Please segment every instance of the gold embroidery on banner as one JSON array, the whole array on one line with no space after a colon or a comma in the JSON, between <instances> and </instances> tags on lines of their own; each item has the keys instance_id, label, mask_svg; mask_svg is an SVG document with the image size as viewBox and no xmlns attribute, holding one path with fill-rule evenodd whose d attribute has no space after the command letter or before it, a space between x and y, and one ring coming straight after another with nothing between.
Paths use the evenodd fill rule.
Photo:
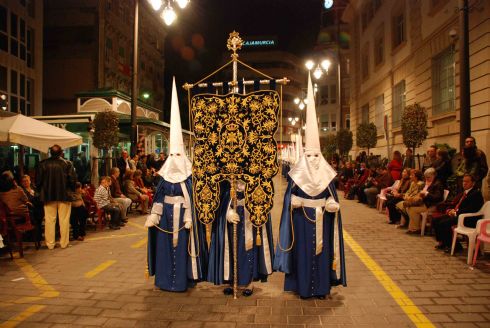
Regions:
<instances>
[{"instance_id":1,"label":"gold embroidery on banner","mask_svg":"<svg viewBox=\"0 0 490 328\"><path fill-rule=\"evenodd\" d=\"M250 220L256 226L260 226L266 222L273 203L273 196L274 192L272 178L278 171L277 158L277 145L273 137L278 127L279 97L278 93L274 91L258 91L247 95L231 94L224 96L204 94L194 96L191 101L191 110L194 118L195 136L193 173L194 177L194 197L198 219L204 224L208 224L213 221L220 201L219 197L220 191L219 182L229 178L233 175L246 183L245 196L246 207L250 214Z\"/></svg>"}]
</instances>

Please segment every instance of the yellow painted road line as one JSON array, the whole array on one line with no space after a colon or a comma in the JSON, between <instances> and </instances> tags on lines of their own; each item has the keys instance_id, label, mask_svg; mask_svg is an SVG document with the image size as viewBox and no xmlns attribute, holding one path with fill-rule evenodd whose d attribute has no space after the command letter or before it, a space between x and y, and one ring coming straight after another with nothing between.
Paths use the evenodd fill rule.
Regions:
<instances>
[{"instance_id":1,"label":"yellow painted road line","mask_svg":"<svg viewBox=\"0 0 490 328\"><path fill-rule=\"evenodd\" d=\"M129 221L126 224L140 229L143 230L147 231L147 228L142 225Z\"/></svg>"},{"instance_id":2,"label":"yellow painted road line","mask_svg":"<svg viewBox=\"0 0 490 328\"><path fill-rule=\"evenodd\" d=\"M88 238L84 240L86 241L93 241L111 239L122 238L134 236L140 236L145 235L142 233L128 233L130 234L112 235L108 236L98 237Z\"/></svg>"},{"instance_id":3,"label":"yellow painted road line","mask_svg":"<svg viewBox=\"0 0 490 328\"><path fill-rule=\"evenodd\" d=\"M42 293L38 296L50 298L59 296L59 292L55 288L48 284L48 282L42 278L39 273L37 273L33 267L23 258L19 259L16 259L15 262L37 289L38 288Z\"/></svg>"},{"instance_id":4,"label":"yellow painted road line","mask_svg":"<svg viewBox=\"0 0 490 328\"><path fill-rule=\"evenodd\" d=\"M0 323L0 328L10 328L15 327L21 323L26 319L36 313L42 310L46 306L42 305L32 305L24 311L17 315L13 317L12 317L5 322L1 324Z\"/></svg>"},{"instance_id":5,"label":"yellow painted road line","mask_svg":"<svg viewBox=\"0 0 490 328\"><path fill-rule=\"evenodd\" d=\"M343 235L345 241L358 257L371 272L406 314L415 325L417 327L424 328L435 327L432 323L400 288L396 284L389 276L345 230L344 230Z\"/></svg>"},{"instance_id":6,"label":"yellow painted road line","mask_svg":"<svg viewBox=\"0 0 490 328\"><path fill-rule=\"evenodd\" d=\"M96 268L90 271L85 273L85 278L92 278L98 274L105 270L118 261L113 260L109 260L105 262L104 262L96 267Z\"/></svg>"},{"instance_id":7,"label":"yellow painted road line","mask_svg":"<svg viewBox=\"0 0 490 328\"><path fill-rule=\"evenodd\" d=\"M134 249L139 248L143 246L146 245L147 241L147 238L145 238L131 245L131 249L132 248Z\"/></svg>"}]
</instances>

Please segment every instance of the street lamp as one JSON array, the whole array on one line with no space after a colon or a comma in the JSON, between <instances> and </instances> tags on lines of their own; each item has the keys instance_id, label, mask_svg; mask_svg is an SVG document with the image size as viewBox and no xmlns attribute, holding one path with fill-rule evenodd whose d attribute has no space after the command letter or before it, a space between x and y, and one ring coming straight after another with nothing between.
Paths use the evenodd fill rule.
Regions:
<instances>
[{"instance_id":1,"label":"street lamp","mask_svg":"<svg viewBox=\"0 0 490 328\"><path fill-rule=\"evenodd\" d=\"M6 111L7 109L7 104L8 106L7 99L7 95L5 94L1 94L0 97L0 106L1 110Z\"/></svg>"},{"instance_id":2,"label":"street lamp","mask_svg":"<svg viewBox=\"0 0 490 328\"><path fill-rule=\"evenodd\" d=\"M138 87L138 56L139 44L138 40L139 30L139 4L140 0L135 0L134 5L134 16L133 45L133 55L132 78L131 112L131 133L130 137L131 145L131 155L136 154L137 140L137 130L136 115L137 109ZM165 6L160 16L161 16L166 25L171 25L177 17L172 5L174 2L182 9L186 7L190 0L146 0L157 13L160 10L165 2Z\"/></svg>"},{"instance_id":3,"label":"street lamp","mask_svg":"<svg viewBox=\"0 0 490 328\"><path fill-rule=\"evenodd\" d=\"M321 78L322 77L324 73L328 74L330 66L331 66L331 61L328 59L323 59L320 63L316 63L312 60L308 60L305 62L305 66L308 70L309 71L313 71L313 75L317 80ZM316 65L316 69L315 67L314 71L313 69Z\"/></svg>"}]
</instances>

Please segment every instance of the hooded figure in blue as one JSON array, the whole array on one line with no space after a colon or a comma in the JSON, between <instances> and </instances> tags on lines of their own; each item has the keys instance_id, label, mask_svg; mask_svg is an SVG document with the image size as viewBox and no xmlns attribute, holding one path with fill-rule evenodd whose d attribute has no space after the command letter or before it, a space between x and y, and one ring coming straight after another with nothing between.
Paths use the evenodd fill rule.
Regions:
<instances>
[{"instance_id":1,"label":"hooded figure in blue","mask_svg":"<svg viewBox=\"0 0 490 328\"><path fill-rule=\"evenodd\" d=\"M175 83L174 79L172 94L171 119L169 151L169 156L158 173L162 178L159 183L154 198L151 213L148 217L145 224L148 229L148 268L150 276L155 276L155 285L165 291L182 292L186 290L204 277L205 253L200 249L202 233L201 225L196 223L192 209L192 165L185 153Z\"/></svg>"},{"instance_id":2,"label":"hooded figure in blue","mask_svg":"<svg viewBox=\"0 0 490 328\"><path fill-rule=\"evenodd\" d=\"M272 226L270 216L266 224L258 228L253 225L249 218L249 213L245 207L244 193L246 186L241 180L237 182L237 209L233 208L230 192L230 186L228 182L222 184L223 191L217 218L214 224L209 254L208 276L207 280L217 285L233 282L233 225L237 223L238 248L237 253L238 285L246 288L241 292L245 296L250 296L253 292L252 281L267 281L268 275L272 274L273 252ZM233 292L233 288L227 287L223 292L230 296ZM260 246L256 243L257 229L260 229Z\"/></svg>"},{"instance_id":3,"label":"hooded figure in blue","mask_svg":"<svg viewBox=\"0 0 490 328\"><path fill-rule=\"evenodd\" d=\"M284 198L279 237L274 264L274 269L285 273L285 279L284 290L295 292L302 298L316 297L321 299L330 294L330 287L341 284L346 286L345 267L341 220L338 199L333 182L336 173L325 160L321 154L315 108L311 82L311 77L309 77L308 86L308 96L304 152L289 173L288 185ZM341 277L336 277L339 270Z\"/></svg>"}]
</instances>

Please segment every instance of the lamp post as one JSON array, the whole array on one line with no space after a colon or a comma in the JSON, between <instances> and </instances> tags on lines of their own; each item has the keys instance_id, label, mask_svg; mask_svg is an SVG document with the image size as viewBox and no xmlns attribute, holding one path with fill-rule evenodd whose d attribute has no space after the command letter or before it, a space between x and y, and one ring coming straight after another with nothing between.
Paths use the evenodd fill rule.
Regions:
<instances>
[{"instance_id":1,"label":"lamp post","mask_svg":"<svg viewBox=\"0 0 490 328\"><path fill-rule=\"evenodd\" d=\"M134 13L133 46L133 56L132 79L131 111L131 132L130 136L131 146L131 157L136 153L138 137L137 128L137 119L136 121L138 94L138 60L139 42L138 38L139 32L139 4L140 0L134 0ZM182 10L189 4L190 0L147 0L156 13L163 7L160 16L168 27L177 19L177 15L174 10L174 6L175 2Z\"/></svg>"},{"instance_id":2,"label":"lamp post","mask_svg":"<svg viewBox=\"0 0 490 328\"><path fill-rule=\"evenodd\" d=\"M468 15L469 7L468 0L459 0L459 15L460 31L461 35L459 39L460 63L460 149L464 149L465 139L472 134L471 133L470 89L469 54L469 34Z\"/></svg>"},{"instance_id":3,"label":"lamp post","mask_svg":"<svg viewBox=\"0 0 490 328\"><path fill-rule=\"evenodd\" d=\"M332 64L331 60L327 58L324 58L316 62L312 60L308 60L305 62L305 66L311 73L311 70L313 75L316 80L321 79L324 74L328 74L330 68ZM338 98L341 97L340 92L340 66L341 65L337 64L338 72L338 93L339 91ZM336 116L336 122L341 120L341 104L337 111ZM318 92L317 87L315 83L315 92ZM320 103L317 99L319 107ZM339 99L339 105L341 103Z\"/></svg>"}]
</instances>

